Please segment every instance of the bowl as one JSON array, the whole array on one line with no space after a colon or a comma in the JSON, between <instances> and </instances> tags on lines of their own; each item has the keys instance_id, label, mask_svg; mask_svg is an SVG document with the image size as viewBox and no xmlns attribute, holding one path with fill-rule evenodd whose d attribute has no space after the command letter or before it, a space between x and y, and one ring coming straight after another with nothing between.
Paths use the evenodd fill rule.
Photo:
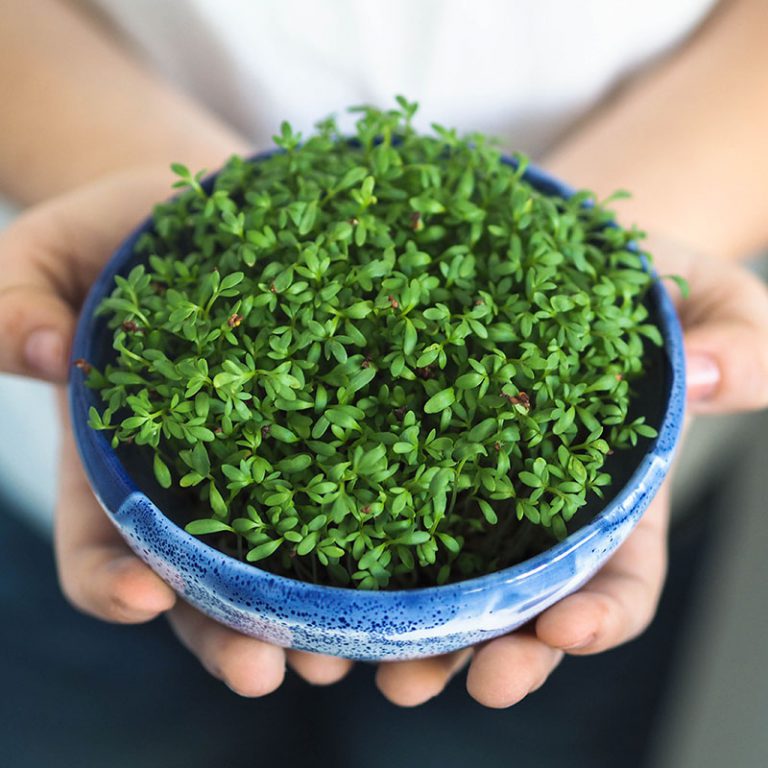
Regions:
<instances>
[{"instance_id":1,"label":"bowl","mask_svg":"<svg viewBox=\"0 0 768 768\"><path fill-rule=\"evenodd\" d=\"M518 628L589 580L629 535L667 474L682 427L685 396L683 340L675 309L662 283L656 280L649 293L649 307L664 336L649 406L659 436L630 452L613 496L577 530L544 552L514 566L487 575L441 586L408 590L369 591L317 585L270 573L221 553L175 524L161 511L167 500L148 480L142 488L103 434L87 426L89 407L99 405L96 394L85 386L84 377L75 370L69 389L71 415L78 450L96 498L131 549L184 599L212 618L240 632L280 646L362 660L402 660L441 654L488 640ZM101 365L111 350L111 336L104 319L95 317L96 306L111 292L116 274L127 274L136 259L132 251L139 236L153 225L148 218L121 244L92 288L83 307L71 355ZM534 167L527 168L524 178L545 194L568 197L574 190ZM203 184L210 190L214 175Z\"/></svg>"}]
</instances>

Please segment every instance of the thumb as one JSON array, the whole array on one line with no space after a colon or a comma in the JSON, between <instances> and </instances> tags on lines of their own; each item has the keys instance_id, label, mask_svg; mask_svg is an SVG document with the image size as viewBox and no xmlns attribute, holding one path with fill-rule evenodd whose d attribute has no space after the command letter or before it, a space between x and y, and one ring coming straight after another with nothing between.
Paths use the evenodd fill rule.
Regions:
<instances>
[{"instance_id":1,"label":"thumb","mask_svg":"<svg viewBox=\"0 0 768 768\"><path fill-rule=\"evenodd\" d=\"M0 370L56 382L64 382L67 377L69 350L76 320L73 310L66 302L44 285L26 284L4 286L0 296L0 328L4 329L2 342L0 342Z\"/></svg>"},{"instance_id":2,"label":"thumb","mask_svg":"<svg viewBox=\"0 0 768 768\"><path fill-rule=\"evenodd\" d=\"M693 410L700 413L728 412L758 409L768 406L768 290L758 278L741 268L730 265L713 265L705 280L691 282L690 312L683 306L683 321L685 326L686 314L693 314L693 320L685 334L688 399Z\"/></svg>"},{"instance_id":3,"label":"thumb","mask_svg":"<svg viewBox=\"0 0 768 768\"><path fill-rule=\"evenodd\" d=\"M123 237L168 189L169 175L165 169L149 168L123 172L70 192L30 209L17 218L0 236L0 371L30 376L63 383L67 377L67 361L80 305L91 283Z\"/></svg>"},{"instance_id":4,"label":"thumb","mask_svg":"<svg viewBox=\"0 0 768 768\"><path fill-rule=\"evenodd\" d=\"M75 295L72 275L83 271L65 267L69 259L65 253L66 231L55 224L49 207L43 206L22 213L0 236L0 371L60 382L66 381L69 350L76 320L76 307L81 297Z\"/></svg>"}]
</instances>

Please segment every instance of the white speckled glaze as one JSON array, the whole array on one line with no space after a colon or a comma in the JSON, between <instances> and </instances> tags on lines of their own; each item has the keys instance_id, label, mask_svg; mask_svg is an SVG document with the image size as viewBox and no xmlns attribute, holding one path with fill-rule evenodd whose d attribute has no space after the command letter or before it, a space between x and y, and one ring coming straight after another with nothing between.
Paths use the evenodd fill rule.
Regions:
<instances>
[{"instance_id":1,"label":"white speckled glaze","mask_svg":"<svg viewBox=\"0 0 768 768\"><path fill-rule=\"evenodd\" d=\"M92 487L108 515L134 551L186 600L213 618L241 632L282 646L358 659L375 660L409 659L444 653L512 631L585 583L629 535L666 476L682 428L685 394L682 332L672 303L662 284L657 280L650 293L665 342L666 381L659 434L646 451L628 482L594 519L545 552L518 565L482 577L439 587L408 590L371 592L314 585L269 573L224 555L176 526L138 487L102 434L87 426L87 411L96 400L79 375L72 376L70 402L76 441ZM137 237L152 224L148 220L122 244L90 292L79 322L72 356L98 362L106 352L95 347L95 340L101 337L94 311L102 297L111 291L114 275L128 270ZM573 190L535 168L527 169L526 179L547 194L569 196Z\"/></svg>"}]
</instances>

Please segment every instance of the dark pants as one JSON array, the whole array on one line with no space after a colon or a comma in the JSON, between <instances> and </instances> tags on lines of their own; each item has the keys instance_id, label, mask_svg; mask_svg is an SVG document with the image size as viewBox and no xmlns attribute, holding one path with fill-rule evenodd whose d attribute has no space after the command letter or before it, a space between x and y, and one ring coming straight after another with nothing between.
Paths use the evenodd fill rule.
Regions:
<instances>
[{"instance_id":1,"label":"dark pants","mask_svg":"<svg viewBox=\"0 0 768 768\"><path fill-rule=\"evenodd\" d=\"M460 675L439 698L419 708L405 711L387 703L373 686L373 667L360 663L345 681L328 689L312 688L290 674L280 691L262 700L242 700L208 675L176 641L163 619L138 627L111 626L79 615L65 603L58 589L48 544L4 510L0 515L0 761L1 768L226 768L309 765L358 768L463 767L607 768L643 766L646 749L676 656L677 642L713 526L712 514L699 514L673 531L670 573L658 616L650 630L638 641L593 658L567 658L546 685L522 703L507 711L488 711L468 698Z\"/></svg>"}]
</instances>

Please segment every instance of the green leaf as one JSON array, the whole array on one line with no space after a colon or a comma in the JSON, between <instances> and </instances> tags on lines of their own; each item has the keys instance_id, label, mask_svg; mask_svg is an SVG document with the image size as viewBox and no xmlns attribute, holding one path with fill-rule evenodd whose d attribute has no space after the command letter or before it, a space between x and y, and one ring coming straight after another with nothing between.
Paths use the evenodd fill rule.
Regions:
<instances>
[{"instance_id":1,"label":"green leaf","mask_svg":"<svg viewBox=\"0 0 768 768\"><path fill-rule=\"evenodd\" d=\"M571 407L561 414L561 415L553 426L553 434L560 435L568 431L574 423L576 413L575 409L572 405Z\"/></svg>"},{"instance_id":2,"label":"green leaf","mask_svg":"<svg viewBox=\"0 0 768 768\"><path fill-rule=\"evenodd\" d=\"M215 483L212 480L209 485L209 499L211 507L216 517L225 519L228 515L228 507L217 487Z\"/></svg>"},{"instance_id":3,"label":"green leaf","mask_svg":"<svg viewBox=\"0 0 768 768\"><path fill-rule=\"evenodd\" d=\"M189 472L183 476L180 480L180 486L185 488L188 487L192 487L202 482L206 478L201 475L195 472Z\"/></svg>"},{"instance_id":4,"label":"green leaf","mask_svg":"<svg viewBox=\"0 0 768 768\"><path fill-rule=\"evenodd\" d=\"M201 476L206 477L210 476L211 466L207 451L203 443L197 442L189 454L189 466Z\"/></svg>"},{"instance_id":5,"label":"green leaf","mask_svg":"<svg viewBox=\"0 0 768 768\"><path fill-rule=\"evenodd\" d=\"M308 534L297 546L296 551L298 555L303 556L307 555L315 549L319 537L317 532L313 531Z\"/></svg>"},{"instance_id":6,"label":"green leaf","mask_svg":"<svg viewBox=\"0 0 768 768\"><path fill-rule=\"evenodd\" d=\"M257 562L270 556L276 552L284 541L281 537L280 539L272 540L258 545L248 551L245 558L250 562Z\"/></svg>"},{"instance_id":7,"label":"green leaf","mask_svg":"<svg viewBox=\"0 0 768 768\"><path fill-rule=\"evenodd\" d=\"M291 495L290 490L282 490L269 495L264 499L264 503L269 506L277 506L281 505L286 501L290 499Z\"/></svg>"},{"instance_id":8,"label":"green leaf","mask_svg":"<svg viewBox=\"0 0 768 768\"><path fill-rule=\"evenodd\" d=\"M423 368L432 364L438 357L441 351L440 345L434 344L426 348L417 359L416 365Z\"/></svg>"},{"instance_id":9,"label":"green leaf","mask_svg":"<svg viewBox=\"0 0 768 768\"><path fill-rule=\"evenodd\" d=\"M215 440L215 434L210 430L201 426L191 426L187 425L187 430L191 437L192 437L205 442L211 442Z\"/></svg>"},{"instance_id":10,"label":"green leaf","mask_svg":"<svg viewBox=\"0 0 768 768\"><path fill-rule=\"evenodd\" d=\"M175 162L171 163L170 167L173 173L183 178L189 178L191 175L189 169L184 165L180 163Z\"/></svg>"},{"instance_id":11,"label":"green leaf","mask_svg":"<svg viewBox=\"0 0 768 768\"><path fill-rule=\"evenodd\" d=\"M288 457L282 460L276 465L278 470L281 472L291 474L303 471L310 467L312 463L312 458L310 454L303 453Z\"/></svg>"},{"instance_id":12,"label":"green leaf","mask_svg":"<svg viewBox=\"0 0 768 768\"><path fill-rule=\"evenodd\" d=\"M532 488L538 488L542 486L543 482L540 477L530 472L526 471L520 471L518 475L519 480L526 485Z\"/></svg>"},{"instance_id":13,"label":"green leaf","mask_svg":"<svg viewBox=\"0 0 768 768\"><path fill-rule=\"evenodd\" d=\"M160 455L156 453L153 462L153 469L155 477L160 486L166 489L171 487L172 481L170 470L160 457Z\"/></svg>"},{"instance_id":14,"label":"green leaf","mask_svg":"<svg viewBox=\"0 0 768 768\"><path fill-rule=\"evenodd\" d=\"M358 301L345 309L344 313L346 317L357 320L362 319L370 315L373 310L372 302L368 301Z\"/></svg>"},{"instance_id":15,"label":"green leaf","mask_svg":"<svg viewBox=\"0 0 768 768\"><path fill-rule=\"evenodd\" d=\"M418 339L416 330L412 322L407 317L404 321L405 325L405 329L403 345L403 352L406 356L412 354L416 346L417 340Z\"/></svg>"},{"instance_id":16,"label":"green leaf","mask_svg":"<svg viewBox=\"0 0 768 768\"><path fill-rule=\"evenodd\" d=\"M102 429L104 425L101 416L95 407L91 406L89 409L89 415L88 422L89 426L93 429L98 430Z\"/></svg>"},{"instance_id":17,"label":"green leaf","mask_svg":"<svg viewBox=\"0 0 768 768\"><path fill-rule=\"evenodd\" d=\"M290 430L278 424L272 424L269 431L269 435L280 442L289 444L298 442L299 438Z\"/></svg>"},{"instance_id":18,"label":"green leaf","mask_svg":"<svg viewBox=\"0 0 768 768\"><path fill-rule=\"evenodd\" d=\"M136 373L127 371L112 371L107 374L107 379L114 384L122 385L145 384L146 382L142 376Z\"/></svg>"},{"instance_id":19,"label":"green leaf","mask_svg":"<svg viewBox=\"0 0 768 768\"><path fill-rule=\"evenodd\" d=\"M476 372L470 372L458 377L456 381L456 386L460 389L473 389L477 387L485 380L484 376Z\"/></svg>"},{"instance_id":20,"label":"green leaf","mask_svg":"<svg viewBox=\"0 0 768 768\"><path fill-rule=\"evenodd\" d=\"M640 435L649 438L654 438L658 436L658 431L654 428L649 425L645 424L635 424L635 431Z\"/></svg>"},{"instance_id":21,"label":"green leaf","mask_svg":"<svg viewBox=\"0 0 768 768\"><path fill-rule=\"evenodd\" d=\"M567 530L564 522L559 515L552 518L551 522L551 526L554 534L558 540L563 540L567 535Z\"/></svg>"},{"instance_id":22,"label":"green leaf","mask_svg":"<svg viewBox=\"0 0 768 768\"><path fill-rule=\"evenodd\" d=\"M243 280L245 276L243 272L234 272L224 277L221 281L219 288L219 293L230 289L240 284Z\"/></svg>"},{"instance_id":23,"label":"green leaf","mask_svg":"<svg viewBox=\"0 0 768 768\"><path fill-rule=\"evenodd\" d=\"M637 331L658 346L663 346L663 338L659 330L656 326L649 324L644 324L637 327Z\"/></svg>"},{"instance_id":24,"label":"green leaf","mask_svg":"<svg viewBox=\"0 0 768 768\"><path fill-rule=\"evenodd\" d=\"M345 553L343 549L337 546L331 545L323 545L320 550L330 558L339 558L343 557Z\"/></svg>"},{"instance_id":25,"label":"green leaf","mask_svg":"<svg viewBox=\"0 0 768 768\"><path fill-rule=\"evenodd\" d=\"M484 499L477 499L478 504L485 519L490 525L494 525L498 523L498 518L492 506Z\"/></svg>"},{"instance_id":26,"label":"green leaf","mask_svg":"<svg viewBox=\"0 0 768 768\"><path fill-rule=\"evenodd\" d=\"M682 300L687 300L690 295L690 287L688 281L677 275L661 275L660 280L669 280L675 283L675 284L680 292Z\"/></svg>"},{"instance_id":27,"label":"green leaf","mask_svg":"<svg viewBox=\"0 0 768 768\"><path fill-rule=\"evenodd\" d=\"M445 206L437 200L433 199L426 195L412 197L409 202L412 209L420 213L433 214L443 213L445 210Z\"/></svg>"},{"instance_id":28,"label":"green leaf","mask_svg":"<svg viewBox=\"0 0 768 768\"><path fill-rule=\"evenodd\" d=\"M435 394L425 403L424 408L425 413L432 414L441 412L452 405L456 401L455 392L453 387L448 387Z\"/></svg>"},{"instance_id":29,"label":"green leaf","mask_svg":"<svg viewBox=\"0 0 768 768\"><path fill-rule=\"evenodd\" d=\"M200 519L189 522L185 527L185 531L194 535L203 535L227 531L228 532L234 532L234 529L229 525L219 520L213 519Z\"/></svg>"},{"instance_id":30,"label":"green leaf","mask_svg":"<svg viewBox=\"0 0 768 768\"><path fill-rule=\"evenodd\" d=\"M306 235L313 229L318 212L318 204L316 200L314 200L308 204L303 213L299 225L299 235Z\"/></svg>"},{"instance_id":31,"label":"green leaf","mask_svg":"<svg viewBox=\"0 0 768 768\"><path fill-rule=\"evenodd\" d=\"M335 186L335 189L341 191L357 185L368 175L368 169L363 166L356 166L349 169Z\"/></svg>"},{"instance_id":32,"label":"green leaf","mask_svg":"<svg viewBox=\"0 0 768 768\"><path fill-rule=\"evenodd\" d=\"M498 426L497 419L494 417L489 417L475 425L466 435L466 440L473 442L481 442L489 438L496 431Z\"/></svg>"},{"instance_id":33,"label":"green leaf","mask_svg":"<svg viewBox=\"0 0 768 768\"><path fill-rule=\"evenodd\" d=\"M345 429L350 429L361 430L360 425L351 413L342 407L329 408L324 415L329 422Z\"/></svg>"},{"instance_id":34,"label":"green leaf","mask_svg":"<svg viewBox=\"0 0 768 768\"><path fill-rule=\"evenodd\" d=\"M437 536L439 539L448 550L456 555L461 550L461 546L458 540L452 536L446 533L438 533Z\"/></svg>"},{"instance_id":35,"label":"green leaf","mask_svg":"<svg viewBox=\"0 0 768 768\"><path fill-rule=\"evenodd\" d=\"M371 474L379 469L383 461L386 465L386 446L382 445L378 445L364 453L357 465L358 472L363 475Z\"/></svg>"},{"instance_id":36,"label":"green leaf","mask_svg":"<svg viewBox=\"0 0 768 768\"><path fill-rule=\"evenodd\" d=\"M349 390L352 392L357 392L365 388L376 377L377 371L372 365L366 368L362 368L351 377L349 384Z\"/></svg>"}]
</instances>

